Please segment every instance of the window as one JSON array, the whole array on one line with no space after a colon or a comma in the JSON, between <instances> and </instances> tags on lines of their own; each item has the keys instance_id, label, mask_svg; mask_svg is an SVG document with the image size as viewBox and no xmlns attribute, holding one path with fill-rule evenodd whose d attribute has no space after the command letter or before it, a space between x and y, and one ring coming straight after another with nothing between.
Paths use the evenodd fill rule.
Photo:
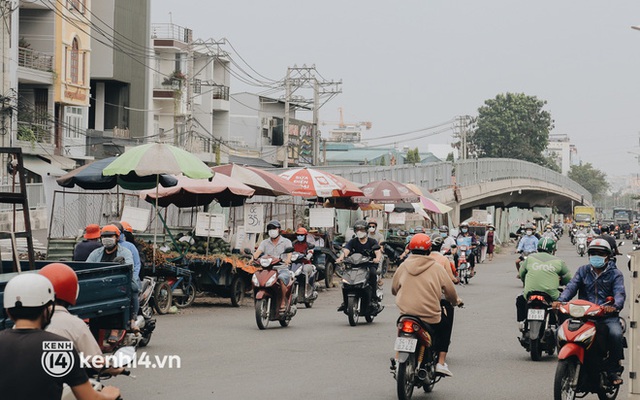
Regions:
<instances>
[{"instance_id":1,"label":"window","mask_svg":"<svg viewBox=\"0 0 640 400\"><path fill-rule=\"evenodd\" d=\"M74 38L72 44L71 52L70 57L70 76L72 83L77 84L79 80L79 49L78 42L77 38Z\"/></svg>"},{"instance_id":2,"label":"window","mask_svg":"<svg viewBox=\"0 0 640 400\"><path fill-rule=\"evenodd\" d=\"M84 119L83 110L81 107L65 107L64 119L65 123L63 128L64 130L64 138L77 139L83 136L83 117Z\"/></svg>"},{"instance_id":3,"label":"window","mask_svg":"<svg viewBox=\"0 0 640 400\"><path fill-rule=\"evenodd\" d=\"M77 11L83 14L85 13L85 0L67 0L67 9Z\"/></svg>"}]
</instances>

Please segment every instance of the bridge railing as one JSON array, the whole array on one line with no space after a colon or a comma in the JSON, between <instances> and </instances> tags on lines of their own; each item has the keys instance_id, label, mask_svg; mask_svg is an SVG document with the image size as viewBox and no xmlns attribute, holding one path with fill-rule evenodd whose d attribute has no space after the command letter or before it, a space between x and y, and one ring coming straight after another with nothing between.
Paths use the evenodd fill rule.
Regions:
<instances>
[{"instance_id":1,"label":"bridge railing","mask_svg":"<svg viewBox=\"0 0 640 400\"><path fill-rule=\"evenodd\" d=\"M545 181L571 190L582 195L585 201L592 202L592 195L583 187L569 178L561 174L536 164L524 161L509 159L475 159L471 160L458 161L455 165L456 184L459 186L467 186L485 182L509 179L533 179Z\"/></svg>"}]
</instances>

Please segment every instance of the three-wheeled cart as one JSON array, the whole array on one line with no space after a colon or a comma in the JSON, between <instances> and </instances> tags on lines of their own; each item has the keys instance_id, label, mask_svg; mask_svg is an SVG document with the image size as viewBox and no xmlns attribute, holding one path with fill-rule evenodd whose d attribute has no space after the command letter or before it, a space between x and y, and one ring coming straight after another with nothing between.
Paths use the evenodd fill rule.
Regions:
<instances>
[{"instance_id":1,"label":"three-wheeled cart","mask_svg":"<svg viewBox=\"0 0 640 400\"><path fill-rule=\"evenodd\" d=\"M200 292L210 293L219 296L229 298L233 307L238 307L242 302L246 293L251 287L251 278L257 268L236 257L221 257L210 260L193 258L188 261L188 268L192 272L193 282L197 291Z\"/></svg>"}]
</instances>

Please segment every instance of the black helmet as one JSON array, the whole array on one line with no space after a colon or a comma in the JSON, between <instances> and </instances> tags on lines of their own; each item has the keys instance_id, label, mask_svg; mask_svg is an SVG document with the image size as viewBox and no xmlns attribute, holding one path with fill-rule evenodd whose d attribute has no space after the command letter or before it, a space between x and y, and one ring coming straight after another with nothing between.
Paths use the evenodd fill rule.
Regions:
<instances>
[{"instance_id":1,"label":"black helmet","mask_svg":"<svg viewBox=\"0 0 640 400\"><path fill-rule=\"evenodd\" d=\"M361 230L366 230L367 228L367 222L364 220L357 220L353 225L353 229L354 231Z\"/></svg>"},{"instance_id":2,"label":"black helmet","mask_svg":"<svg viewBox=\"0 0 640 400\"><path fill-rule=\"evenodd\" d=\"M601 228L601 233L606 233L610 232L610 230L609 226L605 225L604 224Z\"/></svg>"},{"instance_id":3,"label":"black helmet","mask_svg":"<svg viewBox=\"0 0 640 400\"><path fill-rule=\"evenodd\" d=\"M276 229L281 229L281 225L279 221L277 220L271 220L267 225L267 230Z\"/></svg>"}]
</instances>

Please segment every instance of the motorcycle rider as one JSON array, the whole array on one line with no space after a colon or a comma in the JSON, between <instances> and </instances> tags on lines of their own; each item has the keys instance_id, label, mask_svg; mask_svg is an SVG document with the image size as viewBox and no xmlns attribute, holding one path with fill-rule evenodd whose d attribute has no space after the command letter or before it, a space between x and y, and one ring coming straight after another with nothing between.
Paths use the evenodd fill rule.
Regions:
<instances>
[{"instance_id":1,"label":"motorcycle rider","mask_svg":"<svg viewBox=\"0 0 640 400\"><path fill-rule=\"evenodd\" d=\"M559 258L554 256L556 249L556 243L552 238L543 237L538 243L537 248L538 252L530 255L521 265L519 272L520 279L524 282L524 288L523 293L516 298L517 321L521 323L521 330L523 327L523 322L526 318L526 310L527 300L530 294L535 291L547 293L553 301L557 300L560 294L558 290L559 286L565 285L570 281L571 275L565 262Z\"/></svg>"},{"instance_id":2,"label":"motorcycle rider","mask_svg":"<svg viewBox=\"0 0 640 400\"><path fill-rule=\"evenodd\" d=\"M54 311L54 288L50 281L41 274L23 273L12 278L5 287L3 303L7 314L15 324L13 329L5 329L0 332L0 368L0 392L3 398L18 400L45 399L61 399L64 383L68 384L76 398L81 400L96 399L117 399L120 395L119 389L111 386L104 387L101 392L96 392L89 381L86 373L81 367L79 355L75 349L71 349L69 355L71 357L69 371L62 376L55 377L45 370L43 362L48 354L43 351L45 342L69 342L66 338L44 330L50 322Z\"/></svg>"},{"instance_id":3,"label":"motorcycle rider","mask_svg":"<svg viewBox=\"0 0 640 400\"><path fill-rule=\"evenodd\" d=\"M558 238L556 234L553 229L552 225L548 224L545 226L545 230L542 235L542 238L549 238L556 242L558 241Z\"/></svg>"},{"instance_id":4,"label":"motorcycle rider","mask_svg":"<svg viewBox=\"0 0 640 400\"><path fill-rule=\"evenodd\" d=\"M440 305L443 294L446 301L453 305L461 306L464 302L458 297L453 283L448 275L442 267L430 254L432 244L428 234L416 234L409 244L411 255L399 267L394 275L392 283L392 294L396 296L396 302L401 314L415 315L434 329L434 346L438 353L438 362L436 366L436 372L445 376L453 376L447 365L446 360L452 329L453 315Z\"/></svg>"},{"instance_id":5,"label":"motorcycle rider","mask_svg":"<svg viewBox=\"0 0 640 400\"><path fill-rule=\"evenodd\" d=\"M336 263L340 263L352 253L357 253L369 256L372 251L374 255L369 267L369 277L368 277L370 288L372 292L372 302L374 307L379 312L384 308L379 304L379 300L376 294L376 290L378 286L378 279L377 274L378 266L382 257L381 248L373 251L373 247L378 244L376 240L369 237L367 233L367 223L363 220L358 220L353 224L353 229L356 237L347 242L342 251L341 255L336 259ZM343 302L340 306L337 311L344 311L346 307L346 298L343 298Z\"/></svg>"},{"instance_id":6,"label":"motorcycle rider","mask_svg":"<svg viewBox=\"0 0 640 400\"><path fill-rule=\"evenodd\" d=\"M50 280L53 286L55 294L55 304L54 313L49 324L45 330L64 337L72 341L77 352L84 358L90 360L91 365L104 365L104 359L100 348L86 323L81 319L74 315L69 313L68 308L75 305L79 292L78 279L75 271L67 265L62 263L50 263L37 272ZM116 375L124 371L124 368L109 368L105 372Z\"/></svg>"},{"instance_id":7,"label":"motorcycle rider","mask_svg":"<svg viewBox=\"0 0 640 400\"><path fill-rule=\"evenodd\" d=\"M97 248L102 246L102 244L99 240L100 236L100 226L97 224L90 224L85 227L84 239L75 245L72 260L73 261L85 261L91 252Z\"/></svg>"},{"instance_id":8,"label":"motorcycle rider","mask_svg":"<svg viewBox=\"0 0 640 400\"><path fill-rule=\"evenodd\" d=\"M460 283L457 277L457 270L453 261L449 258L442 254L441 251L443 244L443 239L439 234L434 234L431 238L431 243L432 241L430 256L435 259L438 263L442 265L454 284Z\"/></svg>"},{"instance_id":9,"label":"motorcycle rider","mask_svg":"<svg viewBox=\"0 0 640 400\"><path fill-rule=\"evenodd\" d=\"M449 233L449 228L447 225L443 225L439 227L439 233L440 235L444 240L442 247L442 249L445 254L452 249L456 247L456 243L455 238L451 237Z\"/></svg>"},{"instance_id":10,"label":"motorcycle rider","mask_svg":"<svg viewBox=\"0 0 640 400\"><path fill-rule=\"evenodd\" d=\"M367 222L367 228L368 236L371 238L376 240L380 246L383 246L384 241L385 241L384 237L378 230L378 225L376 220L372 218L370 218Z\"/></svg>"},{"instance_id":11,"label":"motorcycle rider","mask_svg":"<svg viewBox=\"0 0 640 400\"><path fill-rule=\"evenodd\" d=\"M609 234L610 230L608 226L607 225L603 225L601 229L601 233L600 237L606 240L609 244L611 248L613 257L612 256L612 260L615 264L616 260L615 255L621 255L618 248L615 238Z\"/></svg>"},{"instance_id":12,"label":"motorcycle rider","mask_svg":"<svg viewBox=\"0 0 640 400\"><path fill-rule=\"evenodd\" d=\"M533 235L534 231L532 225L526 225L525 235L520 240L517 248L516 253L521 253L521 256L517 259L515 263L519 273L520 265L523 260L523 256L522 253L533 253L537 251L537 247L539 241L537 237Z\"/></svg>"},{"instance_id":13,"label":"motorcycle rider","mask_svg":"<svg viewBox=\"0 0 640 400\"><path fill-rule=\"evenodd\" d=\"M606 325L609 339L605 341L609 351L608 363L606 367L611 384L616 385L623 384L620 375L622 368L619 361L623 359L623 333L618 314L623 309L626 297L623 274L611 260L612 254L611 248L605 239L597 238L592 241L588 248L589 264L579 267L575 275L568 284L553 306L557 308L560 302L570 301L577 293L579 298L602 306L603 310L611 315L598 321L598 326ZM605 304L611 295L614 299L614 304Z\"/></svg>"},{"instance_id":14,"label":"motorcycle rider","mask_svg":"<svg viewBox=\"0 0 640 400\"><path fill-rule=\"evenodd\" d=\"M292 247L292 242L281 235L281 226L280 222L276 220L272 220L267 225L267 231L269 238L262 241L253 255L253 261L257 260L260 256L265 255L281 259L283 263L288 267L291 263L291 253L283 253L287 248ZM278 270L278 278L282 283L280 286L281 290L280 303L280 310L283 311L286 309L286 305L285 301L287 286L290 282L291 276L289 268L282 268Z\"/></svg>"},{"instance_id":15,"label":"motorcycle rider","mask_svg":"<svg viewBox=\"0 0 640 400\"><path fill-rule=\"evenodd\" d=\"M302 260L298 260L302 265L303 272L307 277L307 281L314 290L313 295L317 297L317 292L315 292L315 279L314 268L311 262L314 253L313 249L309 248L309 244L307 241L308 233L307 229L303 227L299 227L296 231L296 239L293 243L294 251L306 255Z\"/></svg>"},{"instance_id":16,"label":"motorcycle rider","mask_svg":"<svg viewBox=\"0 0 640 400\"><path fill-rule=\"evenodd\" d=\"M468 223L462 223L459 225L460 231L456 239L456 243L458 239L465 238L471 238L471 244L466 252L468 253L467 260L469 264L471 276L475 276L475 264L476 260L475 249L478 244L477 238L474 234L469 231L469 227ZM457 266L457 255L456 253L455 261Z\"/></svg>"}]
</instances>

